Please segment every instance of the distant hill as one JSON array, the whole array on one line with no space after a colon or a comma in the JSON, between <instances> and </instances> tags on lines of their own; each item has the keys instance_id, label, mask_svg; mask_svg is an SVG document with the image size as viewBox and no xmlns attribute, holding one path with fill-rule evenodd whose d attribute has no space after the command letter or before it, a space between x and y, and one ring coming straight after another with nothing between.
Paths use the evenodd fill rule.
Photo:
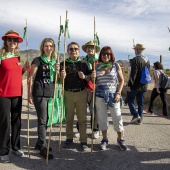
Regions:
<instances>
[{"instance_id":1,"label":"distant hill","mask_svg":"<svg viewBox=\"0 0 170 170\"><path fill-rule=\"evenodd\" d=\"M24 64L27 59L27 55L28 57L28 61L31 63L34 58L40 56L40 51L38 50L32 49L28 49L30 50L26 50L20 51L21 60L22 64L23 62ZM125 60L119 60L117 61L120 65L125 67L125 69L128 69L129 65L129 61ZM59 61L62 62L63 60L64 54L61 53L60 56ZM68 57L67 53L66 55L66 59ZM81 56L82 59L84 56Z\"/></svg>"}]
</instances>

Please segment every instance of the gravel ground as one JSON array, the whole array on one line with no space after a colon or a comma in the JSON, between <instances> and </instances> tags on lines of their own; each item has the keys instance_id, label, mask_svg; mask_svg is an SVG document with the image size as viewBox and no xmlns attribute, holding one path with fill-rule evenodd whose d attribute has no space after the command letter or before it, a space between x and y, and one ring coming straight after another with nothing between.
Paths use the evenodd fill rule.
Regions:
<instances>
[{"instance_id":1,"label":"gravel ground","mask_svg":"<svg viewBox=\"0 0 170 170\"><path fill-rule=\"evenodd\" d=\"M149 115L144 112L144 117L143 124L141 125L130 124L131 116L128 108L126 105L122 110L122 114L124 122L125 134L125 138L128 149L127 151L120 151L120 150L116 142L117 134L114 132L110 115L109 116L109 124L108 132L109 142L108 149L104 151L100 151L100 142L102 139L101 132L99 138L93 140L93 151L82 152L78 138L74 138L74 143L70 149L63 149L62 145L65 140L65 125L63 122L62 133L62 140L60 154L58 149L59 133L59 125L55 125L52 130L51 145L53 149L52 153L54 156L54 160L49 160L48 165L46 165L45 160L40 156L38 152L34 151L34 147L37 139L37 131L36 113L34 108L31 104L30 109L30 158L28 154L27 139L27 123L28 113L26 95L26 85L24 81L24 87L22 119L21 147L25 154L25 157L16 157L11 151L10 157L11 162L6 164L0 162L0 170L4 170L39 169L43 170L46 169L56 169L65 170L69 169L76 170L117 170L134 170L138 169L143 170L170 170L170 119L166 119L160 116L159 117L160 111L156 111L155 115ZM88 111L88 122L87 120L88 127L87 131L88 135L88 143L90 148L91 141L90 118ZM74 130L76 133L76 129L74 126Z\"/></svg>"}]
</instances>

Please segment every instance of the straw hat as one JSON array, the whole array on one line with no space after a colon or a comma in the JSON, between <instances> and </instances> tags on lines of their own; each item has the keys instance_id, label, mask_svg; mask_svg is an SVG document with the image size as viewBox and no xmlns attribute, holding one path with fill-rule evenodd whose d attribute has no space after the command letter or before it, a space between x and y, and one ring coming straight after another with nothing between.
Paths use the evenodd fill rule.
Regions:
<instances>
[{"instance_id":1,"label":"straw hat","mask_svg":"<svg viewBox=\"0 0 170 170\"><path fill-rule=\"evenodd\" d=\"M143 44L136 44L133 49L138 50L145 50L145 46L144 48Z\"/></svg>"},{"instance_id":2,"label":"straw hat","mask_svg":"<svg viewBox=\"0 0 170 170\"><path fill-rule=\"evenodd\" d=\"M23 41L23 40L16 31L10 30L12 31L8 31L3 37L2 35L2 40L5 41L5 39L9 37L12 38L18 38L18 43L24 42Z\"/></svg>"},{"instance_id":3,"label":"straw hat","mask_svg":"<svg viewBox=\"0 0 170 170\"><path fill-rule=\"evenodd\" d=\"M94 42L92 41L90 41L88 42L82 46L82 49L85 53L86 51L87 46L94 46L95 45L95 51L97 54L100 50L100 47L94 44Z\"/></svg>"}]
</instances>

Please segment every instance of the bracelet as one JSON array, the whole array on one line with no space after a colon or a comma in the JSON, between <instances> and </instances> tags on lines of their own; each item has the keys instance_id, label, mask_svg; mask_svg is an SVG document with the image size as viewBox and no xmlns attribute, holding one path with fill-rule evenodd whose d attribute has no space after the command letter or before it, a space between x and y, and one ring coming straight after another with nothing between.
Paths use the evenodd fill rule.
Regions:
<instances>
[{"instance_id":1,"label":"bracelet","mask_svg":"<svg viewBox=\"0 0 170 170\"><path fill-rule=\"evenodd\" d=\"M120 95L119 91L118 93L117 91L116 94Z\"/></svg>"}]
</instances>

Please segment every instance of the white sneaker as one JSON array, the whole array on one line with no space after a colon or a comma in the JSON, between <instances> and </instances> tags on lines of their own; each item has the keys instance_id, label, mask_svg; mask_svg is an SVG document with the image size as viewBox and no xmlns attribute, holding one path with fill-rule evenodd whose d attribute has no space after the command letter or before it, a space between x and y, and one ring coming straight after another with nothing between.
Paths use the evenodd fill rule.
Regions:
<instances>
[{"instance_id":1,"label":"white sneaker","mask_svg":"<svg viewBox=\"0 0 170 170\"><path fill-rule=\"evenodd\" d=\"M99 138L99 131L94 131L93 134L93 138L95 139Z\"/></svg>"},{"instance_id":2,"label":"white sneaker","mask_svg":"<svg viewBox=\"0 0 170 170\"><path fill-rule=\"evenodd\" d=\"M7 155L3 155L5 156L0 156L0 159L2 163L6 163L10 162L9 156Z\"/></svg>"},{"instance_id":3,"label":"white sneaker","mask_svg":"<svg viewBox=\"0 0 170 170\"><path fill-rule=\"evenodd\" d=\"M15 151L13 150L12 149L13 153L17 156L21 156L20 157L24 156L24 152L20 150Z\"/></svg>"},{"instance_id":4,"label":"white sneaker","mask_svg":"<svg viewBox=\"0 0 170 170\"><path fill-rule=\"evenodd\" d=\"M73 135L77 138L80 138L80 134L81 133L77 132Z\"/></svg>"}]
</instances>

